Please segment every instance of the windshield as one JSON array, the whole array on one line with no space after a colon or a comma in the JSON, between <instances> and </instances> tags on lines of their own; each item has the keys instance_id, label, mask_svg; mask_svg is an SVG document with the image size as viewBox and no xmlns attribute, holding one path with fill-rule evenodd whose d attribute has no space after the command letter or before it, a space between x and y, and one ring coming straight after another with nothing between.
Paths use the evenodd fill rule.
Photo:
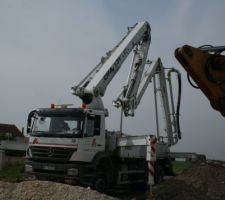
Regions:
<instances>
[{"instance_id":1,"label":"windshield","mask_svg":"<svg viewBox=\"0 0 225 200\"><path fill-rule=\"evenodd\" d=\"M54 136L58 137L59 135L73 137L81 137L82 133L83 125L83 118L74 116L70 117L58 116L36 116L36 118L34 122L32 131L32 135L50 136Z\"/></svg>"}]
</instances>

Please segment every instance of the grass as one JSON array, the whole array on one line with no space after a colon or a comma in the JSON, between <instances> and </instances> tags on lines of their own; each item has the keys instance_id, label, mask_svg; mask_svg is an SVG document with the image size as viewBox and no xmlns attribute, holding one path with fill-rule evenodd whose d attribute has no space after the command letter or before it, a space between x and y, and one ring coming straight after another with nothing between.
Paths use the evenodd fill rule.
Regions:
<instances>
[{"instance_id":1,"label":"grass","mask_svg":"<svg viewBox=\"0 0 225 200\"><path fill-rule=\"evenodd\" d=\"M15 182L21 180L24 175L24 165L22 164L17 164L19 165L7 166L2 169L4 170L0 170L0 180L8 181L13 182Z\"/></svg>"},{"instance_id":2,"label":"grass","mask_svg":"<svg viewBox=\"0 0 225 200\"><path fill-rule=\"evenodd\" d=\"M184 173L182 172L189 168L191 167L192 163L188 161L175 161L173 164L173 171L175 175L180 175L178 174Z\"/></svg>"}]
</instances>

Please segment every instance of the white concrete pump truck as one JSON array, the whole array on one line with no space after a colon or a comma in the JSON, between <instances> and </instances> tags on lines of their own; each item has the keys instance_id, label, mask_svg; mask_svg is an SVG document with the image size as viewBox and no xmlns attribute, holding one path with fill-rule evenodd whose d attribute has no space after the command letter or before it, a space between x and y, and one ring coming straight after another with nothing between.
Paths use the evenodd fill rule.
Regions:
<instances>
[{"instance_id":1,"label":"white concrete pump truck","mask_svg":"<svg viewBox=\"0 0 225 200\"><path fill-rule=\"evenodd\" d=\"M100 63L76 86L72 87L72 93L82 99L82 107L78 108L72 108L65 105L48 108L42 108L31 111L28 117L27 130L29 137L29 144L26 159L26 171L32 174L38 178L47 178L48 180L65 181L72 181L90 186L96 190L102 192L112 185L129 184L143 184L147 185L160 182L165 173L169 172L171 165L169 150L170 146L175 145L181 137L179 125L179 112L181 79L180 74L176 69L170 68L164 68L159 57L156 61L146 61L151 39L149 22L139 22L132 27L128 28L128 32L120 42L102 58ZM155 110L156 116L156 134L136 135L130 135L122 133L122 128L118 131L107 131L105 125L105 119L108 115L108 111L104 107L101 98L104 94L107 87L120 68L122 64L132 50L133 56L129 74L128 80L117 100L113 101L113 105L122 109L121 116L134 116L134 112L138 105L149 83L152 82L154 87ZM164 115L166 136L162 136L160 133L158 110L158 93L161 98ZM179 92L176 110L174 105L171 74L174 72L178 78ZM164 70L168 71L167 76Z\"/></svg>"}]
</instances>

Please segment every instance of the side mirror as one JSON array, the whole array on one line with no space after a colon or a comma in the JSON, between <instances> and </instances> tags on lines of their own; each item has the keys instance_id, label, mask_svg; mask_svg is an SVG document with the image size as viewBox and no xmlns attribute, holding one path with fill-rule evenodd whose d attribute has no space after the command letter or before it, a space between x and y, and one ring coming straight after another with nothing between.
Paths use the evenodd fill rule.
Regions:
<instances>
[{"instance_id":1,"label":"side mirror","mask_svg":"<svg viewBox=\"0 0 225 200\"><path fill-rule=\"evenodd\" d=\"M27 127L27 131L26 131L28 135L31 131L31 128L29 127Z\"/></svg>"},{"instance_id":2,"label":"side mirror","mask_svg":"<svg viewBox=\"0 0 225 200\"><path fill-rule=\"evenodd\" d=\"M26 131L28 135L31 131L31 127L30 129L31 123L31 116L29 114L27 122L27 130Z\"/></svg>"},{"instance_id":3,"label":"side mirror","mask_svg":"<svg viewBox=\"0 0 225 200\"><path fill-rule=\"evenodd\" d=\"M25 133L24 128L23 126L21 129L21 131L24 137L29 137L29 134Z\"/></svg>"},{"instance_id":4,"label":"side mirror","mask_svg":"<svg viewBox=\"0 0 225 200\"><path fill-rule=\"evenodd\" d=\"M32 119L35 115L36 114L36 110L34 110L30 112L28 116L27 123L27 133L28 135L31 131L31 125Z\"/></svg>"}]
</instances>

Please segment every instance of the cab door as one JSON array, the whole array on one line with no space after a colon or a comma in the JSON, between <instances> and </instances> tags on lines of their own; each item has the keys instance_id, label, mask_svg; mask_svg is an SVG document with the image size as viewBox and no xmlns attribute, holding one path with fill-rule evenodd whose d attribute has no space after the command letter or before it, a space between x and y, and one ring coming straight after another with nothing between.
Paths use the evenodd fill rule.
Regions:
<instances>
[{"instance_id":1,"label":"cab door","mask_svg":"<svg viewBox=\"0 0 225 200\"><path fill-rule=\"evenodd\" d=\"M101 115L91 114L87 114L86 117L84 127L83 138L81 139L82 141L79 146L80 151L82 151L82 152L79 157L82 161L91 162L95 155L99 152L104 152L105 150L105 135L103 130L102 132L102 125L101 121L103 120Z\"/></svg>"}]
</instances>

